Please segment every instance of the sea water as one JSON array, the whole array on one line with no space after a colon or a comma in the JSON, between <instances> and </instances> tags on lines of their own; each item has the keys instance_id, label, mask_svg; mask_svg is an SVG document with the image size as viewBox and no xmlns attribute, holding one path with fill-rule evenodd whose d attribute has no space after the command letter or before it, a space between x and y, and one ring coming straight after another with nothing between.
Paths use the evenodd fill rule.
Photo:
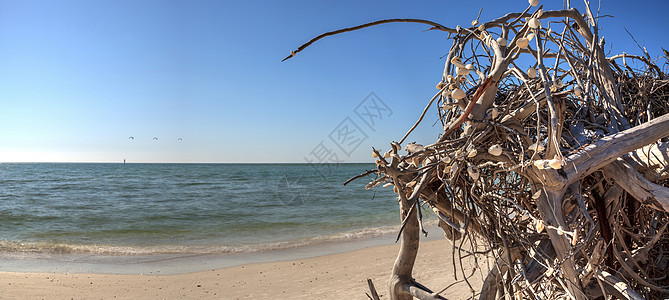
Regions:
<instances>
[{"instance_id":1,"label":"sea water","mask_svg":"<svg viewBox=\"0 0 669 300\"><path fill-rule=\"evenodd\" d=\"M344 181L375 167L370 164L311 165L305 164L147 164L95 163L2 163L0 167L0 253L88 254L113 256L194 254L250 253L374 237L398 231L397 201L390 187L365 190L364 185L375 177L365 177L344 186Z\"/></svg>"}]
</instances>

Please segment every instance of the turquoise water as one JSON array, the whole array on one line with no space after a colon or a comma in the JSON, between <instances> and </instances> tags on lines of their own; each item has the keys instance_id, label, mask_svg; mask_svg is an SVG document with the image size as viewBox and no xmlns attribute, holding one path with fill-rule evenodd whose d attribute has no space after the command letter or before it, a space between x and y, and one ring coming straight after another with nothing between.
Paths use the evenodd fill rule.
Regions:
<instances>
[{"instance_id":1,"label":"turquoise water","mask_svg":"<svg viewBox=\"0 0 669 300\"><path fill-rule=\"evenodd\" d=\"M378 236L396 231L398 222L396 201L391 188L363 189L370 179L360 179L346 186L341 185L347 179L374 167L370 164L349 164L318 166L301 164L115 164L80 163L4 163L0 165L0 252L88 253L111 255L190 253L243 253Z\"/></svg>"}]
</instances>

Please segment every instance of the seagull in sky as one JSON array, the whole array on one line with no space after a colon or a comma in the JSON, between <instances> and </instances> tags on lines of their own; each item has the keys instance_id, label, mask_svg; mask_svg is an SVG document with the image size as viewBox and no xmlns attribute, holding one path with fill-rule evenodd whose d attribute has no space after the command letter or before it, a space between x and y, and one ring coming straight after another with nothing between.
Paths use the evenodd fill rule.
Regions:
<instances>
[{"instance_id":1,"label":"seagull in sky","mask_svg":"<svg viewBox=\"0 0 669 300\"><path fill-rule=\"evenodd\" d=\"M134 140L134 137L132 136L130 136L129 139Z\"/></svg>"},{"instance_id":2,"label":"seagull in sky","mask_svg":"<svg viewBox=\"0 0 669 300\"><path fill-rule=\"evenodd\" d=\"M177 140L182 141L183 139L182 138L178 138Z\"/></svg>"},{"instance_id":3,"label":"seagull in sky","mask_svg":"<svg viewBox=\"0 0 669 300\"><path fill-rule=\"evenodd\" d=\"M158 138L156 137L154 137L153 140L158 140Z\"/></svg>"}]
</instances>

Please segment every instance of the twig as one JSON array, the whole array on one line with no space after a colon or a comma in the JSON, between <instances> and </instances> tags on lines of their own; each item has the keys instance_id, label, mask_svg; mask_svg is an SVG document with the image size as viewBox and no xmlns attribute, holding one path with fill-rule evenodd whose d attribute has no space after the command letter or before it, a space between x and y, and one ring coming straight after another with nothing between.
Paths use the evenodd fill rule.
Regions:
<instances>
[{"instance_id":1,"label":"twig","mask_svg":"<svg viewBox=\"0 0 669 300\"><path fill-rule=\"evenodd\" d=\"M373 173L377 173L379 171L377 170L367 170L367 171L361 174L355 176L349 179L345 182L342 184L345 186L349 183L357 179L364 177Z\"/></svg>"},{"instance_id":2,"label":"twig","mask_svg":"<svg viewBox=\"0 0 669 300\"><path fill-rule=\"evenodd\" d=\"M428 20L416 19L387 19L371 22L356 26L337 30L324 33L312 39L306 43L302 45L295 50L290 52L292 53L281 61L284 61L293 57L300 52L315 42L323 38L334 35L338 34L357 30L373 26L389 23L404 22L425 24L433 26L430 30L434 29L451 33L457 32L453 29L448 28L440 24Z\"/></svg>"},{"instance_id":3,"label":"twig","mask_svg":"<svg viewBox=\"0 0 669 300\"><path fill-rule=\"evenodd\" d=\"M372 281L372 279L367 279L368 286L370 290L371 296L370 298L374 300L380 300L380 298L376 290Z\"/></svg>"}]
</instances>

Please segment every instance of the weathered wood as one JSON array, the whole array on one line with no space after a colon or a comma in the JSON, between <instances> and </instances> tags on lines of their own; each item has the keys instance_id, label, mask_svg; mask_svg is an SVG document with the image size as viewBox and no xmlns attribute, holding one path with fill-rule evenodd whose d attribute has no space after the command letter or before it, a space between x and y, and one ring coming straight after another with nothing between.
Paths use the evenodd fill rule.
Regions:
<instances>
[{"instance_id":1,"label":"weathered wood","mask_svg":"<svg viewBox=\"0 0 669 300\"><path fill-rule=\"evenodd\" d=\"M607 165L602 168L606 176L612 178L616 184L620 186L637 200L644 204L659 210L669 212L669 188L652 183L621 159L619 159L614 162Z\"/></svg>"},{"instance_id":2,"label":"weathered wood","mask_svg":"<svg viewBox=\"0 0 669 300\"><path fill-rule=\"evenodd\" d=\"M368 287L370 291L371 295L370 298L373 300L380 300L380 298L372 281L372 279L367 279Z\"/></svg>"},{"instance_id":3,"label":"weathered wood","mask_svg":"<svg viewBox=\"0 0 669 300\"><path fill-rule=\"evenodd\" d=\"M502 279L511 267L512 263L523 256L520 248L515 247L509 249L510 253L507 253L503 250L502 250L484 281L480 293L479 300L493 300L497 298L498 291L501 289L503 284ZM512 261L508 261L510 257Z\"/></svg>"},{"instance_id":4,"label":"weathered wood","mask_svg":"<svg viewBox=\"0 0 669 300\"><path fill-rule=\"evenodd\" d=\"M567 185L603 167L629 152L636 150L655 142L665 137L669 136L669 113L651 121L635 127L603 137L591 145L586 146L583 150L566 157L564 169L568 178L562 181L557 173L551 173L550 175L554 180L554 182L560 185Z\"/></svg>"},{"instance_id":5,"label":"weathered wood","mask_svg":"<svg viewBox=\"0 0 669 300\"><path fill-rule=\"evenodd\" d=\"M645 178L651 181L657 181L667 179L669 178L669 142L664 142L662 143L654 143L638 149L629 153L623 157L628 163L633 164L634 168L643 174Z\"/></svg>"},{"instance_id":6,"label":"weathered wood","mask_svg":"<svg viewBox=\"0 0 669 300\"><path fill-rule=\"evenodd\" d=\"M619 297L626 299L635 300L645 300L640 294L629 287L629 285L619 279L606 271L601 270L597 272L597 277L605 283L606 283L606 287L610 292L614 293Z\"/></svg>"},{"instance_id":7,"label":"weathered wood","mask_svg":"<svg viewBox=\"0 0 669 300\"><path fill-rule=\"evenodd\" d=\"M574 299L581 300L587 299L582 291L582 287L580 283L580 279L576 269L574 261L569 254L569 250L571 249L570 242L564 234L560 234L557 230L550 228L547 230L557 257L566 258L561 266L564 276L567 281L566 284L570 294ZM560 228L569 228L566 224L562 210L562 201L565 190L547 190L537 201L537 208L546 224L552 226Z\"/></svg>"},{"instance_id":8,"label":"weathered wood","mask_svg":"<svg viewBox=\"0 0 669 300\"><path fill-rule=\"evenodd\" d=\"M418 225L418 217L416 211L412 209L410 214L409 212L410 208L406 199L400 200L401 214L402 218L407 220L404 228L400 242L400 250L393 266L393 272L390 278L390 300L400 300L413 299L406 289L406 284L413 279L412 274L414 264L416 260L416 255L418 255L418 248L420 237ZM405 204L401 205L403 201Z\"/></svg>"},{"instance_id":9,"label":"weathered wood","mask_svg":"<svg viewBox=\"0 0 669 300\"><path fill-rule=\"evenodd\" d=\"M416 210L411 208L418 204L417 203L420 192L428 183L428 179L434 170L430 169L423 174L419 183L417 184L408 198L405 196L406 191L400 191L400 209L402 220L406 223L401 235L400 251L394 264L392 274L390 280L390 300L398 300L411 299L409 287L413 285L412 271L418 251L419 243L419 224ZM395 186L400 186L401 182L400 177L394 177Z\"/></svg>"},{"instance_id":10,"label":"weathered wood","mask_svg":"<svg viewBox=\"0 0 669 300\"><path fill-rule=\"evenodd\" d=\"M407 285L412 279L412 272L419 245L419 231L417 215L415 211L414 211L408 216L403 214L403 217L408 218L406 225L402 233L400 248L397 258L394 264L390 281L390 300L403 300L412 299L412 297L407 290ZM406 215L409 210L403 211Z\"/></svg>"},{"instance_id":11,"label":"weathered wood","mask_svg":"<svg viewBox=\"0 0 669 300\"><path fill-rule=\"evenodd\" d=\"M443 75L437 83L438 92L428 101L418 119L399 142L393 142L386 154L373 149L378 175L367 187L391 184L398 197L401 221L400 248L390 280L390 299L442 299L428 288L414 281L412 275L422 227L417 215L420 206L429 206L437 216L447 238L461 243L450 255L498 255L483 284L480 299L517 298L561 298L583 299L608 295L637 300L641 289L650 297L660 297L669 283L665 273L669 263L664 256L669 239L665 237L669 215L669 141L669 84L663 72L646 53L645 57L624 54L607 59L596 19L585 0L585 15L568 5L564 10L548 11L530 6L521 13L512 13L477 26L478 18L470 28L449 28L430 21L414 19L394 19L377 21L320 35L294 51L289 57L327 36L392 22L411 22L432 25L432 29L447 32L454 41L445 61ZM415 132L435 104L443 131L432 145L409 144L403 155L401 144ZM640 60L646 68L638 71L626 63L627 58ZM603 271L623 264L616 277ZM536 61L527 66L520 56L530 56ZM468 242L469 251L459 247ZM549 56L552 66L543 62Z\"/></svg>"}]
</instances>

